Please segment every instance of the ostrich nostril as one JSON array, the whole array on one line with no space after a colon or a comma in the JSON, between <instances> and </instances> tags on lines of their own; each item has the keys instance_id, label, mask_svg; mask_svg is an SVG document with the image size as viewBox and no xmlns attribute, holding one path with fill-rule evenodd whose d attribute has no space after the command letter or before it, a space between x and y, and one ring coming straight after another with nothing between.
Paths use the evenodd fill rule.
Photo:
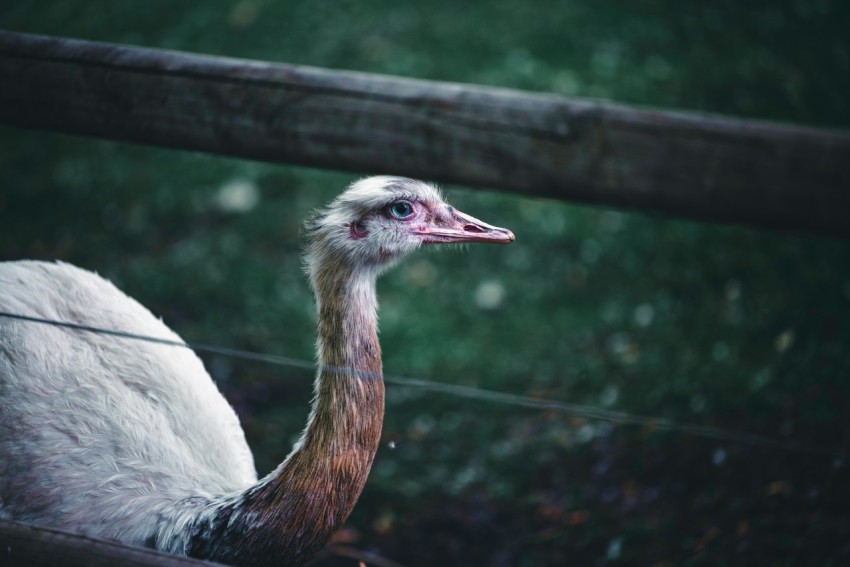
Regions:
<instances>
[{"instance_id":1,"label":"ostrich nostril","mask_svg":"<svg viewBox=\"0 0 850 567\"><path fill-rule=\"evenodd\" d=\"M482 228L472 224L468 224L463 227L464 232L479 233L483 233L484 231Z\"/></svg>"}]
</instances>

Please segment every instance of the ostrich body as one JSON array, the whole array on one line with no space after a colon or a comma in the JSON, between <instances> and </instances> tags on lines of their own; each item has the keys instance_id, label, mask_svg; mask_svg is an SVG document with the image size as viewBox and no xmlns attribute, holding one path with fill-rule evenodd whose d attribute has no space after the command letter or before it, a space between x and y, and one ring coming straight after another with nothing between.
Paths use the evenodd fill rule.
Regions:
<instances>
[{"instance_id":1,"label":"ostrich body","mask_svg":"<svg viewBox=\"0 0 850 567\"><path fill-rule=\"evenodd\" d=\"M350 513L364 485L380 439L384 401L380 347L377 336L376 277L399 258L424 244L459 242L511 242L512 232L485 224L448 206L432 186L405 178L375 177L356 182L307 224L308 240L305 263L317 304L318 319L316 395L305 431L283 463L260 481L236 415L218 391L197 356L188 350L0 317L0 516L181 554L241 565L301 565L319 551ZM0 263L0 311L181 340L146 309L99 276L67 264L25 261Z\"/></svg>"}]
</instances>

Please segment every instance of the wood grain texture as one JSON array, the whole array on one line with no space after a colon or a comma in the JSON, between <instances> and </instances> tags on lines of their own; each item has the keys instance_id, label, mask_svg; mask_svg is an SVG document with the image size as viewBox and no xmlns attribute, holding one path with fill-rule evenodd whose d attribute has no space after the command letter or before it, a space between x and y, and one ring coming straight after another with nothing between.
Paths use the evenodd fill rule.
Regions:
<instances>
[{"instance_id":1,"label":"wood grain texture","mask_svg":"<svg viewBox=\"0 0 850 567\"><path fill-rule=\"evenodd\" d=\"M850 237L850 134L846 133L704 115L632 108L605 102L572 99L509 90L233 59L0 31L0 124L93 136L268 161L361 172L395 174L545 197L661 212L683 217Z\"/></svg>"},{"instance_id":2,"label":"wood grain texture","mask_svg":"<svg viewBox=\"0 0 850 567\"><path fill-rule=\"evenodd\" d=\"M161 553L150 549L138 548L53 529L38 527L10 520L0 520L0 565L7 567L112 567L118 565L126 567L214 567L220 564Z\"/></svg>"}]
</instances>

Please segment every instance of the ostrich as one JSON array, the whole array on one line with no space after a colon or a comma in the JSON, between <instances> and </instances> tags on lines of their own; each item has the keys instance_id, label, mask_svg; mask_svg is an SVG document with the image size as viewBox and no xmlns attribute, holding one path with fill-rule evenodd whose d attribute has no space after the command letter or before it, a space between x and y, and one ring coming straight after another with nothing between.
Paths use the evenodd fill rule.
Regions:
<instances>
[{"instance_id":1,"label":"ostrich","mask_svg":"<svg viewBox=\"0 0 850 567\"><path fill-rule=\"evenodd\" d=\"M308 222L305 265L315 297L318 316L317 356L319 360L313 405L304 433L281 465L258 481L252 456L235 414L192 351L23 321L0 319L0 516L166 551L238 565L301 565L317 553L348 517L364 485L380 440L384 401L381 355L377 335L376 277L403 256L425 244L468 242L510 243L515 238L509 230L490 226L447 205L432 185L406 178L372 177L356 182ZM179 340L178 336L143 307L101 277L68 264L23 261L0 263L0 311Z\"/></svg>"}]
</instances>

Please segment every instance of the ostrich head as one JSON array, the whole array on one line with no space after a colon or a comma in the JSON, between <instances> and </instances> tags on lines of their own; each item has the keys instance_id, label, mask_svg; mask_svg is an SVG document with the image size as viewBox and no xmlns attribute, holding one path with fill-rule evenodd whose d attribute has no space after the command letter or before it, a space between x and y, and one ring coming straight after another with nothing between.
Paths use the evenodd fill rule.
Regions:
<instances>
[{"instance_id":1,"label":"ostrich head","mask_svg":"<svg viewBox=\"0 0 850 567\"><path fill-rule=\"evenodd\" d=\"M514 241L514 235L509 230L492 226L456 210L445 202L436 188L423 182L399 177L378 176L364 179L354 183L324 209L316 214L306 225L309 239L306 258L307 270L314 277L318 266L324 262L377 274L391 266L401 257L425 244L476 242L508 243Z\"/></svg>"}]
</instances>

